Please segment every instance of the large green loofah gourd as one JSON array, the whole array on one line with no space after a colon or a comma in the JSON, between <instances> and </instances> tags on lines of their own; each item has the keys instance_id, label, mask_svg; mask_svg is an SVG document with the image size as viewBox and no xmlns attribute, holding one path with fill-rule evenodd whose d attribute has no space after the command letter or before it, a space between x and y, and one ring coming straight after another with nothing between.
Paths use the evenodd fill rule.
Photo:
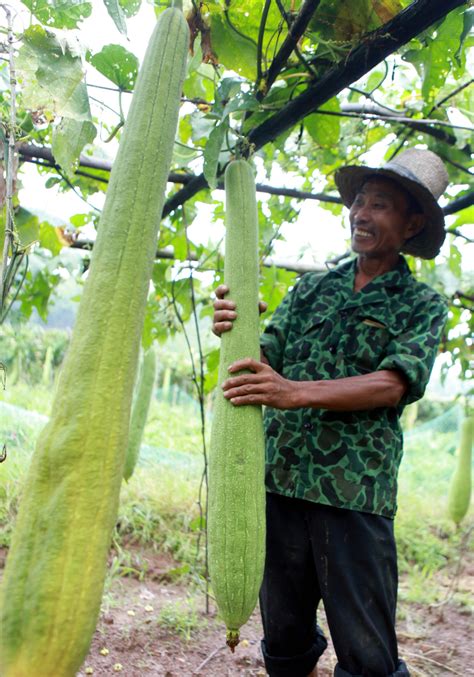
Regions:
<instances>
[{"instance_id":1,"label":"large green loofah gourd","mask_svg":"<svg viewBox=\"0 0 474 677\"><path fill-rule=\"evenodd\" d=\"M458 526L468 512L470 502L472 483L472 452L474 429L474 417L467 417L462 422L459 449L456 468L450 483L448 499L448 513L450 517Z\"/></svg>"},{"instance_id":2,"label":"large green loofah gourd","mask_svg":"<svg viewBox=\"0 0 474 677\"><path fill-rule=\"evenodd\" d=\"M132 393L148 289L177 124L190 34L181 11L174 8L166 10L159 18L141 68L107 194L91 265L70 346L61 374L50 420L40 437L27 478L1 590L0 674L4 677L73 677L87 654L99 611L111 534L116 517L128 435Z\"/></svg>"},{"instance_id":3,"label":"large green loofah gourd","mask_svg":"<svg viewBox=\"0 0 474 677\"><path fill-rule=\"evenodd\" d=\"M127 481L131 478L138 460L141 444L154 389L156 370L156 352L151 346L144 354L138 379L136 396L133 403L130 425L129 437L124 469L124 479Z\"/></svg>"},{"instance_id":4,"label":"large green loofah gourd","mask_svg":"<svg viewBox=\"0 0 474 677\"><path fill-rule=\"evenodd\" d=\"M209 566L211 583L218 607L227 627L227 644L233 649L239 641L239 628L248 620L256 605L263 574L265 539L264 438L261 407L252 405L235 407L223 397L219 387L214 407L209 464L209 499L208 518ZM235 360L246 357L260 359L258 303L258 223L255 184L252 169L245 160L236 160L228 166L225 175L226 205L226 238L224 279L230 290L230 296L236 303L238 315L232 330L222 335L219 372L219 386L229 375L226 368Z\"/></svg>"}]
</instances>

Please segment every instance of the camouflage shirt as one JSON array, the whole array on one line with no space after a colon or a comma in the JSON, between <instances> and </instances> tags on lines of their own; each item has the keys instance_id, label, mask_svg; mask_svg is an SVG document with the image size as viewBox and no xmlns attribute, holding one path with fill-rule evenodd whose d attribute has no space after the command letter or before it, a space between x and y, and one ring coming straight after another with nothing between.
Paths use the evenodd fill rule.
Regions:
<instances>
[{"instance_id":1,"label":"camouflage shirt","mask_svg":"<svg viewBox=\"0 0 474 677\"><path fill-rule=\"evenodd\" d=\"M381 370L400 370L406 377L408 389L398 407L382 407L365 411L342 412L308 408L285 410L266 408L264 417L266 433L267 457L266 483L268 491L333 506L393 517L396 511L397 477L403 441L399 418L404 406L422 397L434 362L447 313L446 301L430 287L414 279L401 256L397 267L373 280L357 293L353 292L356 261L351 261L326 274L305 274L276 310L261 339L261 346L271 366L286 378L293 380L328 380L365 374Z\"/></svg>"}]
</instances>

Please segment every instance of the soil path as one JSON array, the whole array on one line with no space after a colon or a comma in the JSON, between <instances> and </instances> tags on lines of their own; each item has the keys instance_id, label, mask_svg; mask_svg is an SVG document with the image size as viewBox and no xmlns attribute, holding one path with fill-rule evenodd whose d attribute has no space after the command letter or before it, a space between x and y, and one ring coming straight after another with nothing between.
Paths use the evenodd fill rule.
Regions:
<instances>
[{"instance_id":1,"label":"soil path","mask_svg":"<svg viewBox=\"0 0 474 677\"><path fill-rule=\"evenodd\" d=\"M266 676L260 651L261 624L257 611L242 630L241 643L233 654L225 647L223 627L212 608L209 614L204 613L204 595L195 593L191 596L183 584L166 582L166 569L172 563L151 556L145 578L140 581L133 578L115 578L110 589L105 593L103 609L90 652L78 677L84 677L89 674L100 676L149 677L262 677ZM472 613L469 608L451 600L441 605L432 607L402 602L399 606L399 621L398 628L400 653L409 665L412 677L449 677L453 675L474 675L474 648L472 644ZM467 561L457 581L457 590L465 595L474 588L474 563ZM319 677L331 677L336 660L330 645L319 663ZM449 581L438 575L436 581L426 582L449 591ZM326 630L324 618L321 625Z\"/></svg>"}]
</instances>

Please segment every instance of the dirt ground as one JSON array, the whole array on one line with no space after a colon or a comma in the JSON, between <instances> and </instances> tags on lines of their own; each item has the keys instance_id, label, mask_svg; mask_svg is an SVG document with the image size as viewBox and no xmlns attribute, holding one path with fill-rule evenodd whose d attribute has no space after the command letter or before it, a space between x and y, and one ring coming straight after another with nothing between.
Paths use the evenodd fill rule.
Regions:
<instances>
[{"instance_id":1,"label":"dirt ground","mask_svg":"<svg viewBox=\"0 0 474 677\"><path fill-rule=\"evenodd\" d=\"M209 614L205 613L204 595L194 593L192 599L183 584L170 582L167 571L175 565L161 557L149 555L145 575L142 580L132 577L114 578L112 585L105 595L102 612L89 654L78 677L112 675L131 677L153 676L160 677L262 677L266 676L260 651L261 626L257 611L241 631L241 643L232 655L226 646L223 626L212 607ZM431 606L403 603L399 606L400 618L398 626L400 653L409 665L412 677L436 677L456 675L474 675L474 658L472 610L450 600L441 605ZM474 589L474 562L470 560L465 562L456 583L456 590L466 593ZM331 645L319 663L319 677L331 677L336 660ZM440 586L449 597L450 579L439 576L426 584ZM325 630L324 619L320 620Z\"/></svg>"}]
</instances>

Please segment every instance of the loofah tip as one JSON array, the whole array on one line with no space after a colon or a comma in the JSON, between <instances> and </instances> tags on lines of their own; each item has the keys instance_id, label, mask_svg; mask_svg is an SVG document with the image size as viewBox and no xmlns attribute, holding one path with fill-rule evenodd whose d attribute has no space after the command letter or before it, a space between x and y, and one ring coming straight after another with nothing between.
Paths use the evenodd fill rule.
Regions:
<instances>
[{"instance_id":1,"label":"loofah tip","mask_svg":"<svg viewBox=\"0 0 474 677\"><path fill-rule=\"evenodd\" d=\"M240 640L239 630L232 630L228 629L226 635L226 643L227 645L230 649L233 654L235 650L235 647L239 644Z\"/></svg>"}]
</instances>

